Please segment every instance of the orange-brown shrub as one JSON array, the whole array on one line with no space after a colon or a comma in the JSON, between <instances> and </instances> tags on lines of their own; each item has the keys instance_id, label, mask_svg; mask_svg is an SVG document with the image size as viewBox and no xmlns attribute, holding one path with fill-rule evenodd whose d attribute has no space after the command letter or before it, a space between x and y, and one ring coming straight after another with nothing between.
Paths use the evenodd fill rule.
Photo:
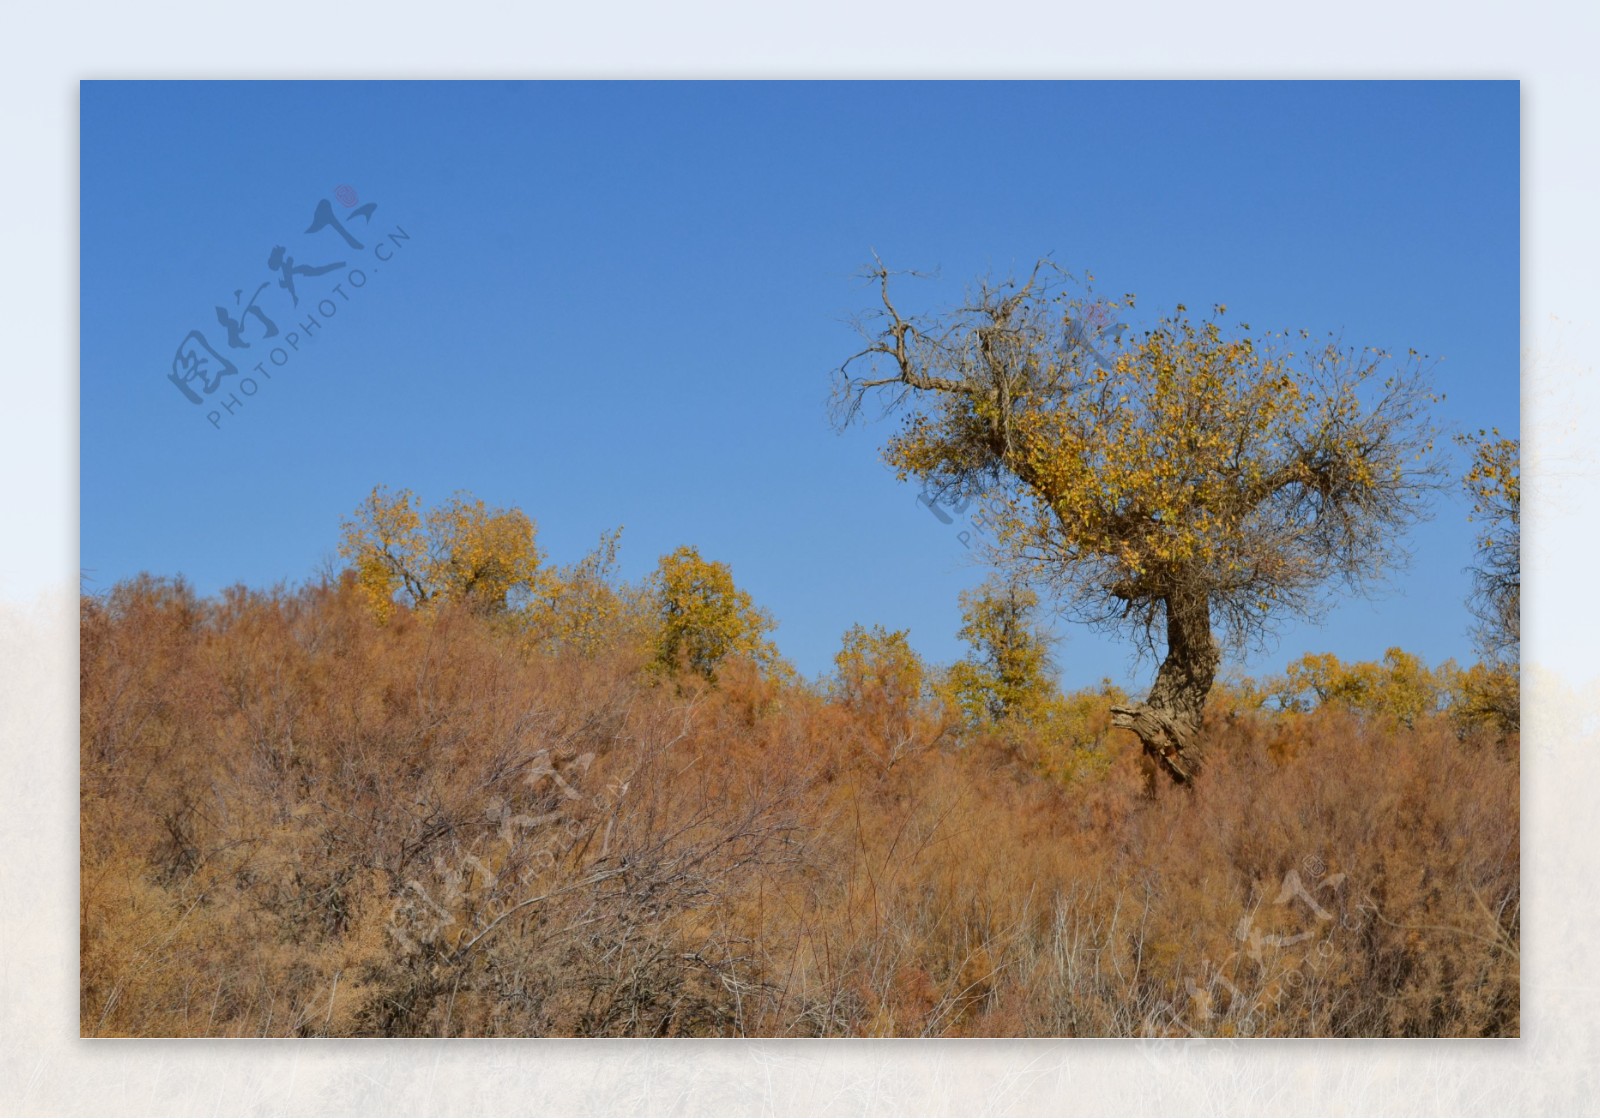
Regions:
<instances>
[{"instance_id":1,"label":"orange-brown shrub","mask_svg":"<svg viewBox=\"0 0 1600 1119\"><path fill-rule=\"evenodd\" d=\"M1208 770L1195 789L1146 796L1135 744L1104 728L1090 698L1064 740L918 731L889 763L881 748L885 713L734 659L710 682L660 678L635 640L580 658L465 610L374 621L351 582L199 599L180 583L144 578L82 603L82 1032L129 1035L1505 1035L1519 1032L1518 760L1514 741L1458 733L1441 714L1408 728L1335 708L1282 714L1234 703L1207 725Z\"/></svg>"}]
</instances>

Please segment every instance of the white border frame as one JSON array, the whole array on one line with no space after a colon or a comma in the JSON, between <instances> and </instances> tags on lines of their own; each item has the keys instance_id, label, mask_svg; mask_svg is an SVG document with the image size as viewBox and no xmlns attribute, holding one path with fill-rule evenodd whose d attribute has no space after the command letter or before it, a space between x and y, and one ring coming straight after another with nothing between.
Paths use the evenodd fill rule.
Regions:
<instances>
[{"instance_id":1,"label":"white border frame","mask_svg":"<svg viewBox=\"0 0 1600 1119\"><path fill-rule=\"evenodd\" d=\"M14 311L0 417L0 508L6 528L0 582L0 1111L27 1114L1103 1114L1234 1113L1579 1114L1600 1110L1600 1035L1594 1026L1595 882L1600 881L1598 652L1588 627L1598 542L1587 424L1600 419L1593 380L1597 276L1595 104L1600 104L1599 8L1536 2L1512 11L1363 2L1313 9L1264 4L1104 5L1085 12L1035 2L984 11L946 1L858 6L838 0L784 8L708 3L563 5L373 3L228 5L184 1L161 8L105 3L7 8L0 48L7 174L0 177L7 231L0 305ZM1524 82L1524 416L1528 570L1523 808L1524 894L1523 1040L1495 1042L594 1042L80 1041L77 1020L77 206L78 80L83 77L323 76L406 77L1496 77Z\"/></svg>"}]
</instances>

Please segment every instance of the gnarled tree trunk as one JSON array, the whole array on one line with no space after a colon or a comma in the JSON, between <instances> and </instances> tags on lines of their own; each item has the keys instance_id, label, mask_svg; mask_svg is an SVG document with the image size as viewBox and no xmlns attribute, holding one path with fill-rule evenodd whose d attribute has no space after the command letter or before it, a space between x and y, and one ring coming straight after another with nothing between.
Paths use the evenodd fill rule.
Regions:
<instances>
[{"instance_id":1,"label":"gnarled tree trunk","mask_svg":"<svg viewBox=\"0 0 1600 1119\"><path fill-rule=\"evenodd\" d=\"M1204 594L1169 594L1165 600L1168 651L1145 703L1112 707L1112 725L1134 731L1148 757L1177 784L1188 784L1197 776L1202 762L1196 741L1205 701L1212 686L1220 661L1220 651L1211 633L1209 602Z\"/></svg>"}]
</instances>

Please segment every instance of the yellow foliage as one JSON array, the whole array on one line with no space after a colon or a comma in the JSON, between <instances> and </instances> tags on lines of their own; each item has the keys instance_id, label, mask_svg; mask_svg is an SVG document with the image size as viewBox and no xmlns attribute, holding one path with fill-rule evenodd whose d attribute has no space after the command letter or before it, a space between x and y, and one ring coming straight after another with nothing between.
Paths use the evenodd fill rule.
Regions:
<instances>
[{"instance_id":1,"label":"yellow foliage","mask_svg":"<svg viewBox=\"0 0 1600 1119\"><path fill-rule=\"evenodd\" d=\"M731 655L747 657L767 668L781 667L776 646L765 637L777 625L770 614L755 606L749 594L736 586L728 565L703 559L697 549L686 545L663 557L651 579L651 594L657 622L656 664L669 671L688 670L714 681L718 666Z\"/></svg>"},{"instance_id":2,"label":"yellow foliage","mask_svg":"<svg viewBox=\"0 0 1600 1119\"><path fill-rule=\"evenodd\" d=\"M1452 715L1463 728L1484 727L1503 736L1520 731L1520 680L1518 664L1496 662L1475 664L1463 672L1457 673L1452 681Z\"/></svg>"},{"instance_id":3,"label":"yellow foliage","mask_svg":"<svg viewBox=\"0 0 1600 1119\"><path fill-rule=\"evenodd\" d=\"M1097 687L1078 690L1061 697L1053 704L1051 717L1038 738L1034 765L1040 773L1064 784L1087 780L1103 775L1112 765L1114 753L1106 747L1106 737L1111 728L1111 706L1128 703L1128 694L1107 678Z\"/></svg>"},{"instance_id":4,"label":"yellow foliage","mask_svg":"<svg viewBox=\"0 0 1600 1119\"><path fill-rule=\"evenodd\" d=\"M836 692L841 701L855 707L883 706L898 709L910 709L923 693L925 672L921 657L910 647L907 630L891 631L875 625L870 631L856 624L844 636L841 649L834 659L837 671Z\"/></svg>"},{"instance_id":5,"label":"yellow foliage","mask_svg":"<svg viewBox=\"0 0 1600 1119\"><path fill-rule=\"evenodd\" d=\"M1483 654L1496 661L1514 664L1519 658L1520 635L1520 441L1501 437L1497 429L1457 437L1457 441L1472 451L1472 463L1463 481L1473 503L1470 519L1480 522L1471 606L1479 622L1477 634Z\"/></svg>"},{"instance_id":6,"label":"yellow foliage","mask_svg":"<svg viewBox=\"0 0 1600 1119\"><path fill-rule=\"evenodd\" d=\"M887 631L881 625L868 630L858 624L845 633L840 652L835 656L836 674L832 691L837 701L853 715L875 754L890 765L912 750L928 746L942 738L948 726L942 708L931 687L923 660L909 644L908 631Z\"/></svg>"},{"instance_id":7,"label":"yellow foliage","mask_svg":"<svg viewBox=\"0 0 1600 1119\"><path fill-rule=\"evenodd\" d=\"M1040 600L1035 592L1019 583L992 578L978 589L961 593L963 625L957 634L970 645L973 654L949 668L941 688L973 725L1006 723L1041 724L1052 716L1060 702L1048 636L1035 622Z\"/></svg>"},{"instance_id":8,"label":"yellow foliage","mask_svg":"<svg viewBox=\"0 0 1600 1119\"><path fill-rule=\"evenodd\" d=\"M1365 714L1390 718L1403 727L1413 727L1423 716L1440 712L1448 704L1456 671L1451 663L1432 670L1416 655L1391 646L1381 662L1342 663L1334 654L1307 654L1289 666L1285 677L1274 689L1284 710L1302 711L1329 704Z\"/></svg>"},{"instance_id":9,"label":"yellow foliage","mask_svg":"<svg viewBox=\"0 0 1600 1119\"><path fill-rule=\"evenodd\" d=\"M1402 464L1373 454L1352 384L1325 385L1258 351L1255 341L1224 339L1216 322L1197 325L1180 317L1147 334L1142 342L1095 372L1076 391L1011 398L957 396L915 416L884 452L901 478L936 476L962 460L973 428L1005 428L1009 465L1026 489L998 491L991 512L1003 543L1034 555L1106 567L1103 578L1124 584L1130 596L1159 593L1186 572L1224 591L1251 584L1257 610L1271 609L1281 584L1295 584L1308 560L1263 531L1282 511L1275 503L1289 490L1334 489L1352 508L1368 503L1397 482ZM1309 434L1316 444L1314 454L1302 454ZM1277 569L1260 570L1265 556Z\"/></svg>"},{"instance_id":10,"label":"yellow foliage","mask_svg":"<svg viewBox=\"0 0 1600 1119\"><path fill-rule=\"evenodd\" d=\"M530 630L536 641L586 657L594 656L604 648L616 633L618 623L624 616L635 612L636 603L614 585L621 528L603 534L595 550L568 567L546 574L538 592L527 605L525 614Z\"/></svg>"},{"instance_id":11,"label":"yellow foliage","mask_svg":"<svg viewBox=\"0 0 1600 1119\"><path fill-rule=\"evenodd\" d=\"M388 620L399 595L414 609L445 602L464 604L481 613L499 613L535 591L539 585L540 554L535 543L535 524L519 509L489 509L484 502L461 493L424 514L415 493L406 488L392 495L383 487L376 487L353 515L344 521L340 554L352 561L356 581L378 619Z\"/></svg>"},{"instance_id":12,"label":"yellow foliage","mask_svg":"<svg viewBox=\"0 0 1600 1119\"><path fill-rule=\"evenodd\" d=\"M1479 432L1476 438L1468 436L1461 440L1473 450L1473 462L1464 480L1474 500L1474 516L1489 518L1504 517L1514 525L1520 522L1520 444L1518 440L1501 437L1497 429Z\"/></svg>"},{"instance_id":13,"label":"yellow foliage","mask_svg":"<svg viewBox=\"0 0 1600 1119\"><path fill-rule=\"evenodd\" d=\"M1480 730L1503 741L1517 733L1520 721L1519 673L1516 664L1497 661L1478 663L1463 670L1450 660L1431 668L1418 655L1391 647L1380 662L1344 662L1332 653L1307 654L1290 664L1283 675L1258 681L1244 679L1215 690L1208 708L1208 721L1232 723L1246 713L1281 714L1282 745L1287 742L1300 717L1322 709L1339 710L1378 720L1394 728L1415 729L1433 717L1443 717L1462 739Z\"/></svg>"}]
</instances>

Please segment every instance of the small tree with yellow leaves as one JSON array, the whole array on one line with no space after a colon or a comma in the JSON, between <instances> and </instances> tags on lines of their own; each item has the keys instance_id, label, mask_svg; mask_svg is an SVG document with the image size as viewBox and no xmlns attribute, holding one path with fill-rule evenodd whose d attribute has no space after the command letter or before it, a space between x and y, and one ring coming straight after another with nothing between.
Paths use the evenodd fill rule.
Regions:
<instances>
[{"instance_id":1,"label":"small tree with yellow leaves","mask_svg":"<svg viewBox=\"0 0 1600 1119\"><path fill-rule=\"evenodd\" d=\"M960 307L928 316L902 314L891 295L891 273L879 262L870 271L881 305L859 322L867 345L839 369L835 420L848 425L870 398L904 415L905 427L886 446L885 457L901 478L916 477L934 492L977 501L995 533L995 561L1054 590L1068 615L1089 623L1126 629L1153 649L1164 638L1165 654L1146 702L1119 706L1114 716L1177 783L1190 781L1200 765L1194 738L1221 659L1221 642L1253 643L1286 613L1312 614L1326 607L1331 584L1362 589L1396 559L1398 533L1423 513L1425 495L1438 484L1427 412L1434 401L1418 354L1396 364L1380 351L1343 349L1336 341L1222 330L1223 306L1198 323L1183 308L1137 336L1111 338L1097 327L1134 305L1132 295L1113 303L1072 296L1064 272L1042 261L1025 280L979 284Z\"/></svg>"},{"instance_id":2,"label":"small tree with yellow leaves","mask_svg":"<svg viewBox=\"0 0 1600 1119\"><path fill-rule=\"evenodd\" d=\"M415 494L407 488L391 494L385 487L377 487L344 523L340 554L352 562L357 582L381 621L390 618L398 599L415 610L439 603L461 603L480 613L499 613L524 601L538 586L540 557L534 524L520 509L497 509L462 492L425 513Z\"/></svg>"},{"instance_id":3,"label":"small tree with yellow leaves","mask_svg":"<svg viewBox=\"0 0 1600 1119\"><path fill-rule=\"evenodd\" d=\"M957 634L971 647L971 654L951 667L945 679L946 690L971 723L1041 725L1057 712L1061 697L1055 678L1049 636L1037 622L1039 600L1036 591L1014 581L993 577L975 590L961 592L963 625Z\"/></svg>"},{"instance_id":4,"label":"small tree with yellow leaves","mask_svg":"<svg viewBox=\"0 0 1600 1119\"><path fill-rule=\"evenodd\" d=\"M777 648L765 637L777 624L768 613L755 606L749 594L735 585L729 566L704 559L694 547L684 546L662 558L648 585L657 621L656 665L670 671L688 670L714 681L718 666L731 655L744 656L767 668L778 665Z\"/></svg>"}]
</instances>

